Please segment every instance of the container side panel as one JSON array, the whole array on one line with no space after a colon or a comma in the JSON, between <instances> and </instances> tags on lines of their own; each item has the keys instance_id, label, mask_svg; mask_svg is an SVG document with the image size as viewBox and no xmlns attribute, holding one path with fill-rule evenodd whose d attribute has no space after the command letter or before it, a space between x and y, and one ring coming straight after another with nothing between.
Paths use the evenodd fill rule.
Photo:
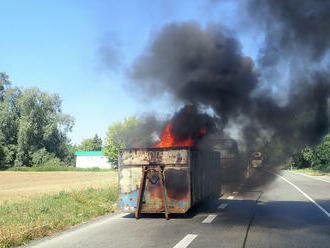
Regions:
<instances>
[{"instance_id":1,"label":"container side panel","mask_svg":"<svg viewBox=\"0 0 330 248\"><path fill-rule=\"evenodd\" d=\"M141 178L142 174L142 168L140 167L121 167L119 170L119 186L120 194L126 194L138 189L139 189L140 185Z\"/></svg>"},{"instance_id":2,"label":"container side panel","mask_svg":"<svg viewBox=\"0 0 330 248\"><path fill-rule=\"evenodd\" d=\"M168 200L169 209L171 213L184 213L190 209L191 205L191 188L190 171L189 167L166 167L165 170L165 184Z\"/></svg>"},{"instance_id":3,"label":"container side panel","mask_svg":"<svg viewBox=\"0 0 330 248\"><path fill-rule=\"evenodd\" d=\"M205 199L209 197L219 195L221 190L220 167L220 153L211 151L193 151L191 156L192 158L192 201L194 205Z\"/></svg>"},{"instance_id":4,"label":"container side panel","mask_svg":"<svg viewBox=\"0 0 330 248\"><path fill-rule=\"evenodd\" d=\"M121 209L123 212L127 212L131 213L135 211L137 206L137 202L138 196L139 191L137 190L136 190L126 194L120 194L119 199L119 205Z\"/></svg>"},{"instance_id":5,"label":"container side panel","mask_svg":"<svg viewBox=\"0 0 330 248\"><path fill-rule=\"evenodd\" d=\"M119 205L124 212L134 212L136 209L143 168L147 165L145 190L142 198L141 213L160 213L165 211L165 207L163 201L163 194L166 192L169 213L185 213L191 206L191 191L190 164L186 164L191 160L187 155L191 153L189 149L167 149L163 150L150 148L152 149L129 149L121 150L119 154ZM161 177L160 170L163 170L165 191L161 187L160 181Z\"/></svg>"},{"instance_id":6,"label":"container side panel","mask_svg":"<svg viewBox=\"0 0 330 248\"><path fill-rule=\"evenodd\" d=\"M178 165L187 164L187 158L188 150L186 149L163 150L150 149L129 149L120 151L120 161L119 161L121 165L138 165L161 164L176 164Z\"/></svg>"}]
</instances>

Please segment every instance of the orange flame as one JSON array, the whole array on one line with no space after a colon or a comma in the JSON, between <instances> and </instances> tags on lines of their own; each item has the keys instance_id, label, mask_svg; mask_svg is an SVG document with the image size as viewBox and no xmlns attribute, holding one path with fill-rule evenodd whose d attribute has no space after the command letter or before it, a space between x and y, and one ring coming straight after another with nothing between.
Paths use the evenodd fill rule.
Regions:
<instances>
[{"instance_id":1,"label":"orange flame","mask_svg":"<svg viewBox=\"0 0 330 248\"><path fill-rule=\"evenodd\" d=\"M207 132L207 127L205 126L200 127L196 130L195 130L187 137L183 139L179 138L175 134L172 130L172 125L176 126L180 126L185 124L184 123L187 119L188 115L190 114L192 110L192 106L190 105L186 105L184 111L185 109L185 111L182 116L173 123L169 122L166 126L161 135L161 139L158 144L153 146L154 147L162 148L167 147L191 147L195 145L195 143L199 141Z\"/></svg>"},{"instance_id":2,"label":"orange flame","mask_svg":"<svg viewBox=\"0 0 330 248\"><path fill-rule=\"evenodd\" d=\"M193 137L189 137L184 140L179 140L181 141L176 140L175 136L172 134L171 129L171 123L168 123L165 128L161 136L161 139L159 143L152 147L174 147L189 146L189 147L194 145L194 140L191 138Z\"/></svg>"}]
</instances>

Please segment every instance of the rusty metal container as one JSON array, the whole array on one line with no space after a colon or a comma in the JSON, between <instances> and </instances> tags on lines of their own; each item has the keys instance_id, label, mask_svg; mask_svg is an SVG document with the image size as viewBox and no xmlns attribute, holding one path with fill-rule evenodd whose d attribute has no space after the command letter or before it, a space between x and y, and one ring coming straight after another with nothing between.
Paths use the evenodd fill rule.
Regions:
<instances>
[{"instance_id":1,"label":"rusty metal container","mask_svg":"<svg viewBox=\"0 0 330 248\"><path fill-rule=\"evenodd\" d=\"M220 169L220 153L212 151L201 151L188 147L173 147L169 148L140 148L124 149L119 151L119 204L123 212L136 213L138 208L141 213L185 213L194 205L211 196L219 195L221 183L219 179Z\"/></svg>"}]
</instances>

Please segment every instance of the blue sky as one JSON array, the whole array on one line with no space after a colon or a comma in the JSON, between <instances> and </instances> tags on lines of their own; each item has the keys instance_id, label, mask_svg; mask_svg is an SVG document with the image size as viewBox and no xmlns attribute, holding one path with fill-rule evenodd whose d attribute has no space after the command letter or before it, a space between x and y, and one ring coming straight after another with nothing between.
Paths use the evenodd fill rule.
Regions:
<instances>
[{"instance_id":1,"label":"blue sky","mask_svg":"<svg viewBox=\"0 0 330 248\"><path fill-rule=\"evenodd\" d=\"M92 137L96 133L103 138L109 125L126 117L152 111L161 115L170 113L178 107L166 98L151 102L147 98L143 101L126 90L124 86L126 80L125 71L129 69L135 58L145 49L152 34L160 30L162 26L168 23L192 20L205 24L209 22L218 22L231 29L241 42L244 54L255 58L261 38L256 32L250 32L249 28L242 28L242 23L238 23L237 15L241 15L237 1L224 0L211 1L191 1L187 0L177 1L153 1L133 0L111 1L99 0L95 1L79 0L31 0L27 1L17 0L2 0L1 5L1 17L0 28L2 35L0 42L0 71L8 73L14 85L26 88L35 86L50 93L58 93L63 101L62 108L64 113L72 115L75 119L75 125L70 136L73 142L79 144L83 139ZM102 45L114 46L114 61L109 61L108 66L102 63Z\"/></svg>"}]
</instances>

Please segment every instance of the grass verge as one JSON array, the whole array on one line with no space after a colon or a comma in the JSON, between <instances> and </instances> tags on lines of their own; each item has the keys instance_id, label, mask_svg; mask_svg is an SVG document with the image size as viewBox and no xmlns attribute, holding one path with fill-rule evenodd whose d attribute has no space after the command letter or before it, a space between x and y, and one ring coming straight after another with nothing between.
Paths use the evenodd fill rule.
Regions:
<instances>
[{"instance_id":1,"label":"grass verge","mask_svg":"<svg viewBox=\"0 0 330 248\"><path fill-rule=\"evenodd\" d=\"M293 169L292 171L303 173L311 175L316 175L314 176L321 175L325 175L330 176L330 170L328 169L320 170L309 168L306 168L302 169Z\"/></svg>"},{"instance_id":2,"label":"grass verge","mask_svg":"<svg viewBox=\"0 0 330 248\"><path fill-rule=\"evenodd\" d=\"M24 244L31 240L37 239L71 227L95 217L114 212L116 206L116 202L118 198L118 192L116 187L98 189L90 188L80 191L68 192L62 191L56 194L39 197L35 197L28 200L13 202L4 202L0 207L0 247L5 248L17 246Z\"/></svg>"},{"instance_id":3,"label":"grass verge","mask_svg":"<svg viewBox=\"0 0 330 248\"><path fill-rule=\"evenodd\" d=\"M102 172L115 171L115 169L109 169L91 168L78 168L70 166L49 166L31 167L25 167L21 166L23 167L11 167L5 170L6 171L17 171L32 172L36 172L55 171L73 171L92 172Z\"/></svg>"}]
</instances>

